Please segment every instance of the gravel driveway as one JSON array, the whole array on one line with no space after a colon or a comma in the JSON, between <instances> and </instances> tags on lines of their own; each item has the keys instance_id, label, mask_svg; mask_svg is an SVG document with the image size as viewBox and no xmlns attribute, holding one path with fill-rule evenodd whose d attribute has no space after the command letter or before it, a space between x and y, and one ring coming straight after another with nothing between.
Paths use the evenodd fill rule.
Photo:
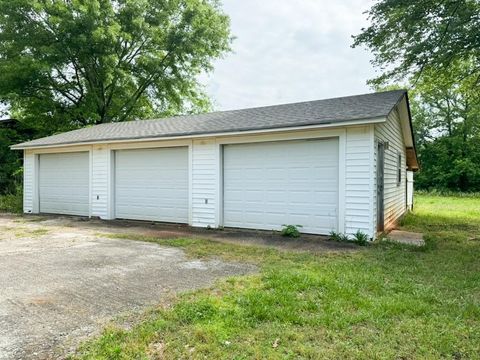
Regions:
<instances>
[{"instance_id":1,"label":"gravel driveway","mask_svg":"<svg viewBox=\"0 0 480 360\"><path fill-rule=\"evenodd\" d=\"M59 358L73 349L88 336L97 333L107 322L120 315L127 315L159 303L173 293L208 286L221 277L243 274L256 271L252 265L220 262L216 260L204 261L188 259L181 250L143 242L105 238L97 235L103 229L63 226L61 220L28 219L0 216L0 359L42 359Z\"/></svg>"}]
</instances>

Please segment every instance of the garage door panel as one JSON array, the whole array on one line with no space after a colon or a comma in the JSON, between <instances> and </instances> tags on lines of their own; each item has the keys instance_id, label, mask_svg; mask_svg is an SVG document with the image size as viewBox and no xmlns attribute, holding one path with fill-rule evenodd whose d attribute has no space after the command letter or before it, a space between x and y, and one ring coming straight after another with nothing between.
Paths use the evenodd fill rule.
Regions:
<instances>
[{"instance_id":1,"label":"garage door panel","mask_svg":"<svg viewBox=\"0 0 480 360\"><path fill-rule=\"evenodd\" d=\"M311 195L311 200L312 200L317 203L322 204L321 206L326 207L330 204L336 204L338 195L335 193L316 192L312 194ZM336 209L336 205L332 205L335 207ZM332 186L336 186L334 185L332 184Z\"/></svg>"},{"instance_id":2,"label":"garage door panel","mask_svg":"<svg viewBox=\"0 0 480 360\"><path fill-rule=\"evenodd\" d=\"M89 215L89 152L79 152L77 153L67 153L45 154L39 155L39 198L40 212L45 213L74 215L85 216Z\"/></svg>"},{"instance_id":3,"label":"garage door panel","mask_svg":"<svg viewBox=\"0 0 480 360\"><path fill-rule=\"evenodd\" d=\"M142 149L116 151L115 158L115 214L116 218L184 223L188 223L188 147L183 147L170 148Z\"/></svg>"},{"instance_id":4,"label":"garage door panel","mask_svg":"<svg viewBox=\"0 0 480 360\"><path fill-rule=\"evenodd\" d=\"M268 226L272 227L271 226L275 227L276 226L281 222L282 222L287 213L284 212L281 212L277 213L268 213L264 214L265 216L265 222Z\"/></svg>"},{"instance_id":5,"label":"garage door panel","mask_svg":"<svg viewBox=\"0 0 480 360\"><path fill-rule=\"evenodd\" d=\"M162 199L162 203L165 204L169 202L177 202L178 198L184 196L184 190L175 190L159 189L153 186L144 186L146 187L132 189L127 186L123 187L117 189L122 196L130 198L130 199L134 204L137 199L141 203L146 203L150 202L154 204L158 201L158 197Z\"/></svg>"},{"instance_id":6,"label":"garage door panel","mask_svg":"<svg viewBox=\"0 0 480 360\"><path fill-rule=\"evenodd\" d=\"M338 139L326 139L328 140L297 141L228 145L224 147L224 226L266 229L280 229L283 224L302 224L304 232L325 234L338 227Z\"/></svg>"}]
</instances>

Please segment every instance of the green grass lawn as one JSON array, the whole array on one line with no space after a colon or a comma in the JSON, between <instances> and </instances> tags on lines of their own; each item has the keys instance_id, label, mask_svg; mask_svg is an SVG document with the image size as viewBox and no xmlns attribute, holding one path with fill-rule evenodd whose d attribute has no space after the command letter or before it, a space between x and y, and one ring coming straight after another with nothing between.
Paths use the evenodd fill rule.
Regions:
<instances>
[{"instance_id":1,"label":"green grass lawn","mask_svg":"<svg viewBox=\"0 0 480 360\"><path fill-rule=\"evenodd\" d=\"M348 253L310 254L278 251L264 248L229 245L197 240L159 240L148 238L142 239L184 248L190 255L203 257L216 256L229 260L249 261L259 265L259 274L220 281L214 287L178 297L171 306L147 312L130 331L111 326L99 337L83 345L76 357L80 359L136 359L159 358L246 359L257 358L316 359L320 358L343 359L435 359L440 358L469 359L480 358L480 199L430 196L417 196L416 212L407 216L401 225L404 229L424 232L427 245L421 249L384 242Z\"/></svg>"}]
</instances>

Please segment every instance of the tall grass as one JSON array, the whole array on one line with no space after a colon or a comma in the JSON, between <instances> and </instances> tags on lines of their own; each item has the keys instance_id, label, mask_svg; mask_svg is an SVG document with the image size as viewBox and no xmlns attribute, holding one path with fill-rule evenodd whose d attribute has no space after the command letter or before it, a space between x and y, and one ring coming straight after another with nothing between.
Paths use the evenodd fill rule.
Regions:
<instances>
[{"instance_id":1,"label":"tall grass","mask_svg":"<svg viewBox=\"0 0 480 360\"><path fill-rule=\"evenodd\" d=\"M447 190L429 190L431 191L423 190L415 190L415 195L424 196L428 196L449 197L472 198L480 198L480 192L463 192Z\"/></svg>"},{"instance_id":2,"label":"tall grass","mask_svg":"<svg viewBox=\"0 0 480 360\"><path fill-rule=\"evenodd\" d=\"M9 213L22 213L23 209L23 192L21 186L19 186L14 193L7 194L3 195L0 195L0 212Z\"/></svg>"}]
</instances>

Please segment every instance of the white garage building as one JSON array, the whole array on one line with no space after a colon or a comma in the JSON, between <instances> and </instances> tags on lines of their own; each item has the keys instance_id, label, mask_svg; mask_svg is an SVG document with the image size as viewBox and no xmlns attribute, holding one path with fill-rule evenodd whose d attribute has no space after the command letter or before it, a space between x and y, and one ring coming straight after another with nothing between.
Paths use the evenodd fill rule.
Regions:
<instances>
[{"instance_id":1,"label":"white garage building","mask_svg":"<svg viewBox=\"0 0 480 360\"><path fill-rule=\"evenodd\" d=\"M407 94L401 90L292 104L169 118L97 125L16 145L12 148L24 150L24 212L29 213L45 213L79 215L107 219L129 219L181 223L202 227L230 227L277 230L284 224L302 225L305 233L326 234L333 231L350 234L360 230L374 238L379 231L388 230L405 212L412 199L412 184L406 184L411 172L418 169Z\"/></svg>"}]
</instances>

